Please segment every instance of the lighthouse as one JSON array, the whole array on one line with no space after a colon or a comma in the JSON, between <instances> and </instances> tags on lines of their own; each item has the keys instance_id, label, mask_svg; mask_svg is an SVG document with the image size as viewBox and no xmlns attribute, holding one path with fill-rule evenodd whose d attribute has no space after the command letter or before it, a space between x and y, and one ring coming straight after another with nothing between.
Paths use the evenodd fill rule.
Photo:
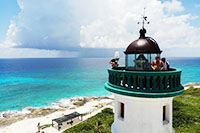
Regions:
<instances>
[{"instance_id":1,"label":"lighthouse","mask_svg":"<svg viewBox=\"0 0 200 133\"><path fill-rule=\"evenodd\" d=\"M116 68L108 69L108 80L105 84L105 89L111 92L114 96L114 122L111 127L112 133L173 133L172 123L172 119L173 107L172 102L174 97L180 95L184 93L184 88L181 84L181 70L177 68L170 67L167 71L159 70L161 71L156 71L151 68L151 64L156 57L161 57L162 52L159 47L156 41L152 38L146 36L146 30L144 27L144 23L148 17L143 16L143 25L139 33L139 38L131 43L124 52L125 56L125 66Z\"/></svg>"}]
</instances>

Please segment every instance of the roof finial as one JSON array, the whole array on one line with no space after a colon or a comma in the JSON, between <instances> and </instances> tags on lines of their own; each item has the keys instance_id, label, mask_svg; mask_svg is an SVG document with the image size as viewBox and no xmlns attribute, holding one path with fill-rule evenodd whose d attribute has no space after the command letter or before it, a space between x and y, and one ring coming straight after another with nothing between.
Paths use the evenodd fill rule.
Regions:
<instances>
[{"instance_id":1,"label":"roof finial","mask_svg":"<svg viewBox=\"0 0 200 133\"><path fill-rule=\"evenodd\" d=\"M138 22L138 24L142 23L142 29L144 29L144 25L145 23L148 24L151 22L147 21L147 16L145 16L145 9L147 8L144 8L144 12L141 18L142 18L142 22Z\"/></svg>"}]
</instances>

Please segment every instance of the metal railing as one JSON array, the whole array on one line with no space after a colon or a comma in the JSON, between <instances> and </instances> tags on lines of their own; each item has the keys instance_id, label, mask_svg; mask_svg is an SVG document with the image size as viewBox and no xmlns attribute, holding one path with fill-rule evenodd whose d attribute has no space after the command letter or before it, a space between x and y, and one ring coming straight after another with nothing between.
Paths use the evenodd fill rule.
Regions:
<instances>
[{"instance_id":1,"label":"metal railing","mask_svg":"<svg viewBox=\"0 0 200 133\"><path fill-rule=\"evenodd\" d=\"M109 77L109 85L113 86L113 87L117 86L121 88L121 89L138 92L153 93L163 93L179 91L179 90L183 89L182 85L181 84L181 70L177 69L172 69L169 71L128 71L122 68L114 69L108 69Z\"/></svg>"}]
</instances>

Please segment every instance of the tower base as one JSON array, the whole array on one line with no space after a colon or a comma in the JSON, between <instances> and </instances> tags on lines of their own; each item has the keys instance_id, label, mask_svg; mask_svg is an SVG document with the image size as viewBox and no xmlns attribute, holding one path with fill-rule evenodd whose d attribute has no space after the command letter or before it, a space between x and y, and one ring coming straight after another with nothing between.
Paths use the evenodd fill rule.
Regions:
<instances>
[{"instance_id":1,"label":"tower base","mask_svg":"<svg viewBox=\"0 0 200 133\"><path fill-rule=\"evenodd\" d=\"M133 97L116 94L114 92L115 105L115 109L114 122L111 127L112 133L172 133L174 132L172 126L172 103L173 97L165 98L143 98Z\"/></svg>"}]
</instances>

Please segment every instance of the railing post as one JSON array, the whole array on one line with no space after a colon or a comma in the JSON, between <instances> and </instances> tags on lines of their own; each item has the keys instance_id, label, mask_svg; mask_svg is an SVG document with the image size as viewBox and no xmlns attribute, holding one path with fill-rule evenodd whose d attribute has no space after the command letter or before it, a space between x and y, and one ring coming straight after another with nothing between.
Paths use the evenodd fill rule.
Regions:
<instances>
[{"instance_id":1,"label":"railing post","mask_svg":"<svg viewBox=\"0 0 200 133\"><path fill-rule=\"evenodd\" d=\"M119 73L116 73L116 85L118 85L118 81Z\"/></svg>"},{"instance_id":2,"label":"railing post","mask_svg":"<svg viewBox=\"0 0 200 133\"><path fill-rule=\"evenodd\" d=\"M150 76L146 76L146 90L150 90Z\"/></svg>"},{"instance_id":3,"label":"railing post","mask_svg":"<svg viewBox=\"0 0 200 133\"><path fill-rule=\"evenodd\" d=\"M128 88L131 88L131 83L130 76L131 75L127 74L127 80Z\"/></svg>"},{"instance_id":4,"label":"railing post","mask_svg":"<svg viewBox=\"0 0 200 133\"><path fill-rule=\"evenodd\" d=\"M114 80L113 79L114 82L112 83L116 85L116 73L113 74L113 78Z\"/></svg>"},{"instance_id":5,"label":"railing post","mask_svg":"<svg viewBox=\"0 0 200 133\"><path fill-rule=\"evenodd\" d=\"M169 81L168 83L169 79L169 76L165 76L165 82L164 89L167 89L168 85Z\"/></svg>"},{"instance_id":6,"label":"railing post","mask_svg":"<svg viewBox=\"0 0 200 133\"><path fill-rule=\"evenodd\" d=\"M109 71L108 72L108 81L110 82L111 79L111 75Z\"/></svg>"},{"instance_id":7,"label":"railing post","mask_svg":"<svg viewBox=\"0 0 200 133\"><path fill-rule=\"evenodd\" d=\"M133 77L133 85L134 89L137 89L137 76L135 74Z\"/></svg>"},{"instance_id":8,"label":"railing post","mask_svg":"<svg viewBox=\"0 0 200 133\"><path fill-rule=\"evenodd\" d=\"M113 83L113 75L114 74L110 73L110 81L108 82Z\"/></svg>"},{"instance_id":9,"label":"railing post","mask_svg":"<svg viewBox=\"0 0 200 133\"><path fill-rule=\"evenodd\" d=\"M177 73L177 89L181 88L180 87L180 73Z\"/></svg>"},{"instance_id":10,"label":"railing post","mask_svg":"<svg viewBox=\"0 0 200 133\"><path fill-rule=\"evenodd\" d=\"M179 87L181 87L181 73L179 73Z\"/></svg>"},{"instance_id":11,"label":"railing post","mask_svg":"<svg viewBox=\"0 0 200 133\"><path fill-rule=\"evenodd\" d=\"M113 72L112 77L112 82L114 85L115 81L115 74Z\"/></svg>"},{"instance_id":12,"label":"railing post","mask_svg":"<svg viewBox=\"0 0 200 133\"><path fill-rule=\"evenodd\" d=\"M123 73L121 73L120 78L120 86L123 86Z\"/></svg>"},{"instance_id":13,"label":"railing post","mask_svg":"<svg viewBox=\"0 0 200 133\"><path fill-rule=\"evenodd\" d=\"M177 74L175 74L174 77L174 87L176 90L177 86L177 77L176 79L177 75L176 77Z\"/></svg>"},{"instance_id":14,"label":"railing post","mask_svg":"<svg viewBox=\"0 0 200 133\"><path fill-rule=\"evenodd\" d=\"M156 79L157 81L157 76L153 76L153 88L151 89L155 90L157 87L157 83Z\"/></svg>"},{"instance_id":15,"label":"railing post","mask_svg":"<svg viewBox=\"0 0 200 133\"><path fill-rule=\"evenodd\" d=\"M118 83L118 73L115 73L115 85L119 84Z\"/></svg>"},{"instance_id":16,"label":"railing post","mask_svg":"<svg viewBox=\"0 0 200 133\"><path fill-rule=\"evenodd\" d=\"M179 89L180 87L180 73L178 73L177 76L177 83L178 81L177 86Z\"/></svg>"},{"instance_id":17,"label":"railing post","mask_svg":"<svg viewBox=\"0 0 200 133\"><path fill-rule=\"evenodd\" d=\"M139 76L139 87L142 91L143 87L143 81L144 77L143 76Z\"/></svg>"},{"instance_id":18,"label":"railing post","mask_svg":"<svg viewBox=\"0 0 200 133\"><path fill-rule=\"evenodd\" d=\"M173 87L173 75L171 75L170 78L170 89L174 88Z\"/></svg>"},{"instance_id":19,"label":"railing post","mask_svg":"<svg viewBox=\"0 0 200 133\"><path fill-rule=\"evenodd\" d=\"M123 73L123 87L125 87L125 82L126 84L125 79L125 73Z\"/></svg>"},{"instance_id":20,"label":"railing post","mask_svg":"<svg viewBox=\"0 0 200 133\"><path fill-rule=\"evenodd\" d=\"M163 90L163 85L164 87L163 82L163 76L160 76L159 81L160 79L159 84L160 91L161 90Z\"/></svg>"},{"instance_id":21,"label":"railing post","mask_svg":"<svg viewBox=\"0 0 200 133\"><path fill-rule=\"evenodd\" d=\"M113 73L113 84L116 85L115 83L116 83L115 73Z\"/></svg>"}]
</instances>

